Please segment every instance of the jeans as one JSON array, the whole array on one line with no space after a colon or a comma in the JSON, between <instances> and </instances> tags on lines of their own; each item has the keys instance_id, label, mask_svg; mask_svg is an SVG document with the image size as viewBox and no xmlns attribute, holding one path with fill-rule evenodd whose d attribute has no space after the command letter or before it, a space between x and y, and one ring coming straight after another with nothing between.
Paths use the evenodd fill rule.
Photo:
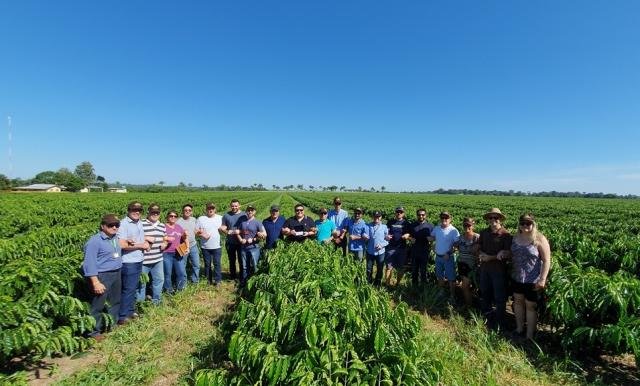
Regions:
<instances>
[{"instance_id":1,"label":"jeans","mask_svg":"<svg viewBox=\"0 0 640 386\"><path fill-rule=\"evenodd\" d=\"M420 282L425 285L427 281L427 265L429 257L429 251L425 250L426 251L418 251L412 252L412 264L411 262L412 270L412 285L417 286Z\"/></svg>"},{"instance_id":2,"label":"jeans","mask_svg":"<svg viewBox=\"0 0 640 386\"><path fill-rule=\"evenodd\" d=\"M191 278L192 283L198 283L199 279L200 267L200 258L197 243L193 243L190 248L188 256L192 267ZM183 258L187 259L187 256L183 256ZM186 266L186 260L185 262L185 268Z\"/></svg>"},{"instance_id":3,"label":"jeans","mask_svg":"<svg viewBox=\"0 0 640 386\"><path fill-rule=\"evenodd\" d=\"M209 284L219 284L222 280L221 266L222 248L212 249L206 249L202 249L205 267L205 275L207 278ZM213 262L213 270L211 266Z\"/></svg>"},{"instance_id":4,"label":"jeans","mask_svg":"<svg viewBox=\"0 0 640 386\"><path fill-rule=\"evenodd\" d=\"M160 303L162 290L164 282L164 268L163 261L159 261L151 264L143 264L141 273L146 275L150 273L151 286L152 290L152 302L157 305ZM147 283L138 282L136 301L145 301Z\"/></svg>"},{"instance_id":5,"label":"jeans","mask_svg":"<svg viewBox=\"0 0 640 386\"><path fill-rule=\"evenodd\" d=\"M174 252L169 253L163 253L164 279L164 290L169 293L173 293L174 292L172 280L172 275L175 268L176 284L176 289L179 291L183 290L186 286L187 280L186 266L187 258Z\"/></svg>"},{"instance_id":6,"label":"jeans","mask_svg":"<svg viewBox=\"0 0 640 386\"><path fill-rule=\"evenodd\" d=\"M480 275L481 309L485 315L490 315L492 308L492 301L495 302L495 323L489 319L489 327L493 328L498 327L504 330L505 326L504 322L506 306L506 275L504 270L489 270L480 268ZM494 326L496 322L498 326Z\"/></svg>"},{"instance_id":7,"label":"jeans","mask_svg":"<svg viewBox=\"0 0 640 386\"><path fill-rule=\"evenodd\" d=\"M231 280L236 279L238 273L242 275L243 269L243 264L241 250L241 244L236 244L226 243L226 250L228 255L229 265L229 271ZM239 269L240 270L236 271L236 259L237 260Z\"/></svg>"},{"instance_id":8,"label":"jeans","mask_svg":"<svg viewBox=\"0 0 640 386\"><path fill-rule=\"evenodd\" d=\"M100 295L93 294L91 285L89 285L92 296L91 302L90 313L96 319L96 324L91 335L96 335L102 332L105 328L105 324L102 313L106 308L112 319L112 323L114 324L118 321L121 298L121 271L119 269L114 271L102 272L97 275L100 282L106 287L106 291Z\"/></svg>"},{"instance_id":9,"label":"jeans","mask_svg":"<svg viewBox=\"0 0 640 386\"><path fill-rule=\"evenodd\" d=\"M119 314L119 320L123 320L132 316L135 311L135 306L136 292L142 268L142 262L135 263L123 263L121 270L121 285L122 293Z\"/></svg>"},{"instance_id":10,"label":"jeans","mask_svg":"<svg viewBox=\"0 0 640 386\"><path fill-rule=\"evenodd\" d=\"M350 253L354 260L358 262L360 262L363 260L364 254L364 250L350 250Z\"/></svg>"},{"instance_id":11,"label":"jeans","mask_svg":"<svg viewBox=\"0 0 640 386\"><path fill-rule=\"evenodd\" d=\"M367 252L366 264L366 268L367 278L368 282L378 286L380 285L383 273L383 267L385 259L385 254L384 252L378 255L372 255ZM372 280L372 274L374 261L376 265L376 273L375 280Z\"/></svg>"},{"instance_id":12,"label":"jeans","mask_svg":"<svg viewBox=\"0 0 640 386\"><path fill-rule=\"evenodd\" d=\"M242 256L243 260L242 271L241 286L245 285L247 280L249 276L256 272L258 263L260 256L260 248L256 246L256 247L242 249Z\"/></svg>"}]
</instances>

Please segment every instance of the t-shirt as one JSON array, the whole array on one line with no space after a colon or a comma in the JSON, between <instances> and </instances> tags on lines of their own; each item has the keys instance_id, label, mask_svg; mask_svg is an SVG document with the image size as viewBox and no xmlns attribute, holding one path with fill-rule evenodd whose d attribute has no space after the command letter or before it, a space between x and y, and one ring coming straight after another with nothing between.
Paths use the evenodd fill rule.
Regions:
<instances>
[{"instance_id":1,"label":"t-shirt","mask_svg":"<svg viewBox=\"0 0 640 386\"><path fill-rule=\"evenodd\" d=\"M406 241L402 239L402 235L410 233L410 225L409 221L403 218L402 220L392 219L387 222L387 226L389 230L389 234L392 235L392 239L389 242L389 248L404 248L406 245Z\"/></svg>"},{"instance_id":2,"label":"t-shirt","mask_svg":"<svg viewBox=\"0 0 640 386\"><path fill-rule=\"evenodd\" d=\"M332 234L336 229L336 224L331 220L326 220L322 223L321 220L316 220L315 222L317 230L317 241L321 243L326 240L331 238Z\"/></svg>"},{"instance_id":3,"label":"t-shirt","mask_svg":"<svg viewBox=\"0 0 640 386\"><path fill-rule=\"evenodd\" d=\"M221 248L221 239L219 229L222 225L222 216L216 214L211 217L205 216L201 216L197 219L196 224L196 229L201 229L208 234L209 238L207 240L202 236L200 237L201 241L201 248L206 249L217 249Z\"/></svg>"},{"instance_id":4,"label":"t-shirt","mask_svg":"<svg viewBox=\"0 0 640 386\"><path fill-rule=\"evenodd\" d=\"M497 233L492 233L491 228L486 228L480 232L479 241L479 251L489 255L496 256L500 250L510 250L512 241L512 237L508 231L504 228L500 228ZM482 269L488 271L503 271L505 268L505 263L500 260L491 260L487 262L482 262Z\"/></svg>"},{"instance_id":5,"label":"t-shirt","mask_svg":"<svg viewBox=\"0 0 640 386\"><path fill-rule=\"evenodd\" d=\"M475 246L478 242L479 234L475 233L474 232L472 240L467 240L464 235L460 235L456 244L459 250L459 254L458 261L463 262L467 264L472 268L476 266L477 262L477 258L474 253Z\"/></svg>"},{"instance_id":6,"label":"t-shirt","mask_svg":"<svg viewBox=\"0 0 640 386\"><path fill-rule=\"evenodd\" d=\"M301 234L303 232L308 232L315 227L315 222L309 217L305 215L300 221L294 216L287 219L283 227L284 228L288 228L296 232L296 236L291 234L287 236L287 241L294 241L301 242L307 239L308 237Z\"/></svg>"},{"instance_id":7,"label":"t-shirt","mask_svg":"<svg viewBox=\"0 0 640 386\"><path fill-rule=\"evenodd\" d=\"M166 253L174 253L179 244L180 244L181 238L184 233L183 229L180 225L176 223L173 227L168 224L165 224L166 235L174 240L170 240L168 246L164 251Z\"/></svg>"},{"instance_id":8,"label":"t-shirt","mask_svg":"<svg viewBox=\"0 0 640 386\"><path fill-rule=\"evenodd\" d=\"M235 214L229 211L223 216L222 221L222 225L226 226L228 230L238 230L241 223L247 220L246 212L242 211L239 211ZM236 233L231 235L227 235L226 240L226 244L239 244Z\"/></svg>"},{"instance_id":9,"label":"t-shirt","mask_svg":"<svg viewBox=\"0 0 640 386\"><path fill-rule=\"evenodd\" d=\"M143 264L148 265L157 263L163 261L163 256L161 247L166 234L165 225L158 221L154 223L145 218L142 222L145 238L151 237L153 240L150 244L149 250L143 251L144 257Z\"/></svg>"},{"instance_id":10,"label":"t-shirt","mask_svg":"<svg viewBox=\"0 0 640 386\"><path fill-rule=\"evenodd\" d=\"M420 251L422 252L430 250L430 242L428 239L431 235L433 229L433 225L426 221L422 222L415 222L411 224L410 229L410 234L415 240L412 249L414 251Z\"/></svg>"},{"instance_id":11,"label":"t-shirt","mask_svg":"<svg viewBox=\"0 0 640 386\"><path fill-rule=\"evenodd\" d=\"M460 235L458 230L454 227L452 225L448 225L445 229L440 226L436 226L432 231L432 235L435 239L435 251L436 255L443 255L452 252L454 244L458 239Z\"/></svg>"},{"instance_id":12,"label":"t-shirt","mask_svg":"<svg viewBox=\"0 0 640 386\"><path fill-rule=\"evenodd\" d=\"M260 247L256 238L258 232L263 232L265 231L264 227L261 222L254 218L248 219L240 224L240 232L241 237L245 240L252 239L252 243L246 243L241 246L245 249Z\"/></svg>"},{"instance_id":13,"label":"t-shirt","mask_svg":"<svg viewBox=\"0 0 640 386\"><path fill-rule=\"evenodd\" d=\"M279 216L274 222L270 217L265 218L262 223L265 228L267 235L265 246L265 249L270 249L275 247L277 240L282 239L281 231L286 220L283 216Z\"/></svg>"},{"instance_id":14,"label":"t-shirt","mask_svg":"<svg viewBox=\"0 0 640 386\"><path fill-rule=\"evenodd\" d=\"M177 220L177 224L181 226L183 230L184 231L188 232L188 237L189 245L192 246L196 245L195 231L196 229L196 219L193 217L189 217L188 221L181 217Z\"/></svg>"}]
</instances>

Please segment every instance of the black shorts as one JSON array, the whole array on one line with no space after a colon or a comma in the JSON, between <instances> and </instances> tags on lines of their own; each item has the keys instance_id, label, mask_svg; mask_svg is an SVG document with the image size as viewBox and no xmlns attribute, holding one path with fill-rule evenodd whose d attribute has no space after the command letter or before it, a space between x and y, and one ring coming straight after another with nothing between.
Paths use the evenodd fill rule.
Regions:
<instances>
[{"instance_id":1,"label":"black shorts","mask_svg":"<svg viewBox=\"0 0 640 386\"><path fill-rule=\"evenodd\" d=\"M512 280L512 285L513 293L523 294L526 300L533 302L538 302L540 294L540 292L535 290L535 284L531 283L520 283L516 281Z\"/></svg>"},{"instance_id":2,"label":"black shorts","mask_svg":"<svg viewBox=\"0 0 640 386\"><path fill-rule=\"evenodd\" d=\"M468 263L459 261L457 263L457 271L459 276L464 277L470 278L471 274L474 270L470 267Z\"/></svg>"}]
</instances>

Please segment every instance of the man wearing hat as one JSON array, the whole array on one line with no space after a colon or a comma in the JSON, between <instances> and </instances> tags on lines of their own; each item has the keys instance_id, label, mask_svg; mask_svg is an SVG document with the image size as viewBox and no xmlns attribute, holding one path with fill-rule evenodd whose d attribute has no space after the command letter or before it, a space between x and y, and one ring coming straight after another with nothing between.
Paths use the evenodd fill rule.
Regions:
<instances>
[{"instance_id":1,"label":"man wearing hat","mask_svg":"<svg viewBox=\"0 0 640 386\"><path fill-rule=\"evenodd\" d=\"M315 223L317 230L317 241L322 244L327 244L331 243L335 236L338 236L336 225L332 220L328 219L328 213L327 209L323 207L318 212L320 217Z\"/></svg>"},{"instance_id":2,"label":"man wearing hat","mask_svg":"<svg viewBox=\"0 0 640 386\"><path fill-rule=\"evenodd\" d=\"M222 216L216 214L216 205L210 202L205 205L206 214L199 217L196 222L196 234L200 239L200 244L203 254L205 267L204 272L209 284L213 284L219 286L222 280L221 263L222 252L220 230L222 223Z\"/></svg>"},{"instance_id":3,"label":"man wearing hat","mask_svg":"<svg viewBox=\"0 0 640 386\"><path fill-rule=\"evenodd\" d=\"M406 221L404 207L400 206L395 208L395 217L387 222L389 233L387 239L390 243L386 249L386 260L387 268L385 276L385 281L388 286L391 286L391 282L393 270L397 271L396 287L401 281L403 276L407 253L406 246L406 241L410 236L410 224L407 219Z\"/></svg>"},{"instance_id":4,"label":"man wearing hat","mask_svg":"<svg viewBox=\"0 0 640 386\"><path fill-rule=\"evenodd\" d=\"M246 213L247 219L240 224L240 232L236 237L242 248L241 250L243 261L241 276L240 287L244 286L249 276L256 272L260 254L260 249L259 240L266 238L266 232L262 223L255 218L256 210L253 205L248 205L246 208Z\"/></svg>"},{"instance_id":5,"label":"man wearing hat","mask_svg":"<svg viewBox=\"0 0 640 386\"><path fill-rule=\"evenodd\" d=\"M271 249L275 248L277 241L282 238L282 234L281 234L283 226L286 220L285 220L284 216L280 215L280 209L278 205L272 205L270 208L270 216L264 219L262 223L265 229L267 235L265 244L264 248L264 252Z\"/></svg>"},{"instance_id":6,"label":"man wearing hat","mask_svg":"<svg viewBox=\"0 0 640 386\"><path fill-rule=\"evenodd\" d=\"M163 251L168 245L166 237L166 231L165 224L159 221L161 212L160 207L154 203L148 207L147 218L141 221L145 235L145 238L150 245L148 249L143 251L144 258L142 269L142 275L151 275L152 300L153 304L160 305L162 291L164 282L164 272ZM140 302L145 300L147 283L138 282L137 299Z\"/></svg>"},{"instance_id":7,"label":"man wearing hat","mask_svg":"<svg viewBox=\"0 0 640 386\"><path fill-rule=\"evenodd\" d=\"M434 228L430 240L435 242L434 250L436 255L435 264L435 271L438 284L442 289L445 285L445 278L448 282L450 291L449 300L450 304L455 304L456 272L453 251L454 246L460 235L459 231L451 225L451 216L448 212L444 211L440 213L440 225Z\"/></svg>"},{"instance_id":8,"label":"man wearing hat","mask_svg":"<svg viewBox=\"0 0 640 386\"><path fill-rule=\"evenodd\" d=\"M480 275L481 307L483 312L488 319L488 324L490 328L496 328L505 329L505 324L504 320L505 314L507 296L506 291L506 267L504 259L508 258L510 251L512 241L512 237L508 231L502 226L505 217L498 208L493 208L483 215L484 219L488 222L488 227L480 232L478 243L479 247ZM492 303L495 303L495 320L491 318L492 312Z\"/></svg>"},{"instance_id":9,"label":"man wearing hat","mask_svg":"<svg viewBox=\"0 0 640 386\"><path fill-rule=\"evenodd\" d=\"M380 286L383 273L383 268L385 257L385 248L388 244L388 236L389 234L387 226L381 222L382 217L382 213L376 210L373 214L373 221L368 226L365 233L363 235L366 245L366 264L367 280L375 286ZM375 280L372 280L372 273L374 261L376 265L376 273Z\"/></svg>"},{"instance_id":10,"label":"man wearing hat","mask_svg":"<svg viewBox=\"0 0 640 386\"><path fill-rule=\"evenodd\" d=\"M337 231L341 229L345 220L349 217L346 210L342 209L342 205L341 198L336 196L333 200L334 209L329 210L327 218L335 223ZM343 256L346 256L347 248L347 244L346 240L338 236L333 238L336 249L338 248L342 249Z\"/></svg>"},{"instance_id":11,"label":"man wearing hat","mask_svg":"<svg viewBox=\"0 0 640 386\"><path fill-rule=\"evenodd\" d=\"M127 208L127 216L120 221L120 227L117 233L118 238L122 251L121 286L121 301L118 320L118 324L125 324L131 319L138 316L135 310L135 304L136 292L144 258L143 251L149 249L150 245L144 238L144 232L141 218L143 210L142 204L137 201L132 201Z\"/></svg>"},{"instance_id":12,"label":"man wearing hat","mask_svg":"<svg viewBox=\"0 0 640 386\"><path fill-rule=\"evenodd\" d=\"M102 314L106 310L114 320L118 321L121 297L121 274L122 260L121 249L117 235L120 224L120 220L113 214L107 214L102 217L100 225L100 231L89 239L84 247L83 273L90 287L91 303L90 312L97 322L90 336L98 340L104 339L101 333L105 326Z\"/></svg>"},{"instance_id":13,"label":"man wearing hat","mask_svg":"<svg viewBox=\"0 0 640 386\"><path fill-rule=\"evenodd\" d=\"M343 222L339 237L344 238L347 232L349 233L348 250L356 261L363 261L365 251L364 244L364 240L363 236L367 230L367 225L363 219L363 210L355 207L353 217L346 218Z\"/></svg>"}]
</instances>

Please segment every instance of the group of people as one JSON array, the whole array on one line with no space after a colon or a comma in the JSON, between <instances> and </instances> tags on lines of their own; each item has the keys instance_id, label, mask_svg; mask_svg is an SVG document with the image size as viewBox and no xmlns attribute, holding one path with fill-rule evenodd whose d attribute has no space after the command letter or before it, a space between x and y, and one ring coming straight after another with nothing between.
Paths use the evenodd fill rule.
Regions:
<instances>
[{"instance_id":1,"label":"group of people","mask_svg":"<svg viewBox=\"0 0 640 386\"><path fill-rule=\"evenodd\" d=\"M136 301L145 301L147 284L140 281L141 272L150 275L151 300L155 305L161 302L162 291L170 293L184 289L187 283L187 260L191 263L191 282L198 282L200 275L200 249L204 260L204 276L210 284L218 286L222 280L221 264L222 250L221 235L225 235L225 247L229 261L230 279L238 279L241 288L256 269L261 255L274 248L279 241L302 242L308 239L342 250L343 256L350 256L357 261L366 260L367 280L374 285L381 285L383 280L388 287L396 286L402 281L406 264L410 260L412 284L417 287L427 282L427 267L435 254L434 269L439 286L449 289L450 302L455 302L455 292L459 279L466 308L470 307L473 299L472 283L479 282L481 309L487 316L490 327L504 330L509 262L514 301L513 306L516 322L515 336L533 339L537 322L537 301L540 291L545 288L550 266L550 250L548 241L537 229L536 221L531 214L521 215L517 232L513 237L503 226L505 217L498 208L493 208L484 215L488 227L475 233L475 219L464 217L462 234L451 224L452 216L447 211L440 212L438 225L427 222L427 211L423 208L417 209L415 222L407 221L403 207L397 207L393 218L383 224L381 211L373 211L371 223L364 222L362 208L355 208L351 217L342 207L342 200L336 196L333 201L334 209L319 208L319 219L314 220L306 214L303 204L294 205L295 215L285 220L276 204L270 207L270 215L262 221L255 219L256 208L250 204L242 211L239 200L233 199L226 214L217 215L215 203L206 203L204 215L194 219L192 204L184 204L181 216L174 210L167 211L166 223L160 221L160 207L156 204L149 205L146 218L142 220L143 206L139 201L131 202L127 208L127 216L121 220L114 214L103 215L99 232L90 238L85 247L83 270L92 294L91 311L97 322L92 335L100 341L105 325L101 315L106 306L114 321L121 325L138 316L135 310Z\"/></svg>"}]
</instances>

